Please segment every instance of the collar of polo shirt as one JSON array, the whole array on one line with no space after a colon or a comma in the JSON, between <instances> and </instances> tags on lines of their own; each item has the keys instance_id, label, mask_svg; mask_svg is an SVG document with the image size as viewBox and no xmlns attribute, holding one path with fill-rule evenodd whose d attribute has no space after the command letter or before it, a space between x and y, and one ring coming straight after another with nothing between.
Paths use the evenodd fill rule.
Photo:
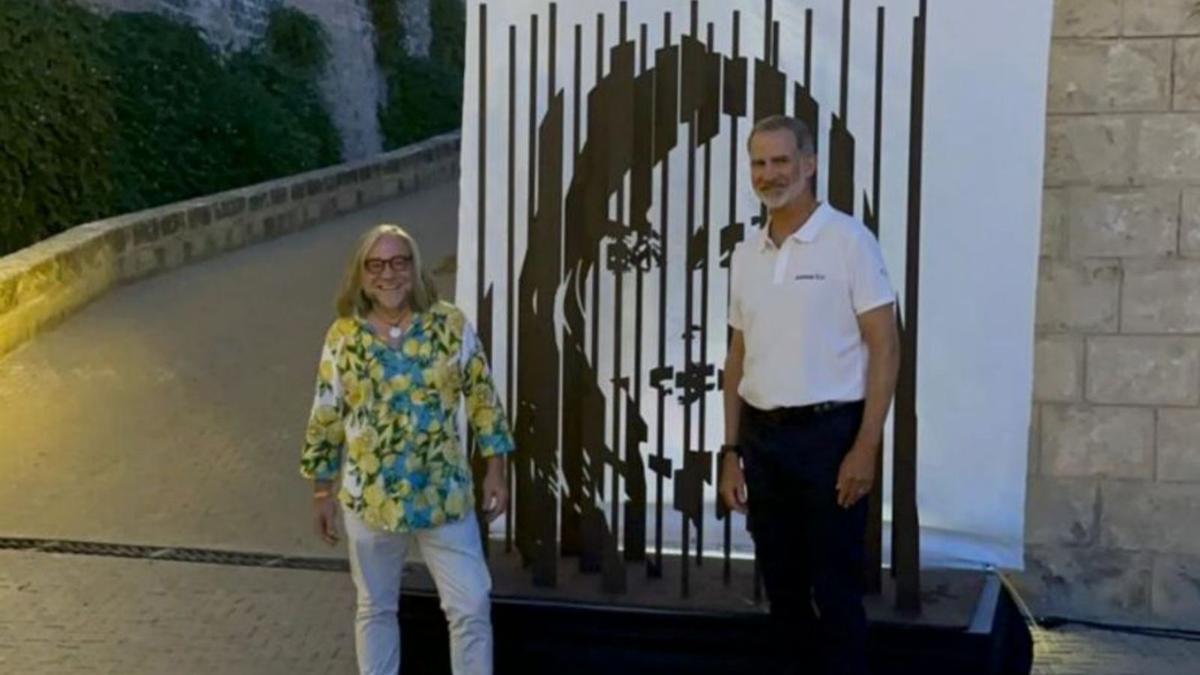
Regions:
<instances>
[{"instance_id":1,"label":"collar of polo shirt","mask_svg":"<svg viewBox=\"0 0 1200 675\"><path fill-rule=\"evenodd\" d=\"M827 209L829 208L825 202L821 202L813 211L804 225L799 228L788 237L800 243L811 243L819 236L827 221ZM765 226L760 229L760 246L764 249L772 248L774 245L769 233L770 229L770 218Z\"/></svg>"}]
</instances>

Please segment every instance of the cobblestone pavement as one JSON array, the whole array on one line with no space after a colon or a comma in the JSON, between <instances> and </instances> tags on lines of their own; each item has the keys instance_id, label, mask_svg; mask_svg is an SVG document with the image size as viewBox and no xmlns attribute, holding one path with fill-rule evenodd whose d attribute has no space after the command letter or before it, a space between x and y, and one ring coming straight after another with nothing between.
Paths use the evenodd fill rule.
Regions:
<instances>
[{"instance_id":1,"label":"cobblestone pavement","mask_svg":"<svg viewBox=\"0 0 1200 675\"><path fill-rule=\"evenodd\" d=\"M0 673L62 675L85 673L130 675L301 674L350 673L355 671L352 622L354 593L348 573L252 568L26 552L0 551Z\"/></svg>"},{"instance_id":2,"label":"cobblestone pavement","mask_svg":"<svg viewBox=\"0 0 1200 675\"><path fill-rule=\"evenodd\" d=\"M29 537L212 548L296 555L344 555L316 543L309 530L307 489L295 470L320 342L343 263L359 233L378 221L400 222L417 236L444 292L453 289L452 267L441 265L454 253L457 189L451 182L276 241L268 242L114 291L0 361L0 484L0 537ZM116 673L121 675L277 673L348 673L353 671L352 588L347 574L8 551L0 551L0 674ZM1144 675L1200 673L1200 645L1068 627L1036 634L1038 675Z\"/></svg>"}]
</instances>

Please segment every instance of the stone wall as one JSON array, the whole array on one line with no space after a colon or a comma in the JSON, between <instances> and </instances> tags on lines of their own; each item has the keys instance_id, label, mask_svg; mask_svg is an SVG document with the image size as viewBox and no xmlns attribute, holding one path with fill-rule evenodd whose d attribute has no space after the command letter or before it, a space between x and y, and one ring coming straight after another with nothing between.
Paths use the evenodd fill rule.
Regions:
<instances>
[{"instance_id":1,"label":"stone wall","mask_svg":"<svg viewBox=\"0 0 1200 675\"><path fill-rule=\"evenodd\" d=\"M1200 0L1056 0L1048 97L1043 228L1037 310L1033 431L1027 513L1027 569L1020 582L1040 612L1192 626L1200 625Z\"/></svg>"},{"instance_id":2,"label":"stone wall","mask_svg":"<svg viewBox=\"0 0 1200 675\"><path fill-rule=\"evenodd\" d=\"M407 53L414 56L428 56L432 40L431 12L430 0L401 0L401 12L404 28Z\"/></svg>"},{"instance_id":3,"label":"stone wall","mask_svg":"<svg viewBox=\"0 0 1200 675\"><path fill-rule=\"evenodd\" d=\"M342 140L344 160L363 159L380 152L383 146L377 119L377 108L384 98L385 84L375 61L374 31L365 0L82 0L88 4L109 11L152 11L199 28L211 44L227 50L243 48L263 32L268 14L276 6L285 5L301 10L320 21L330 36L330 62L321 84L321 89ZM429 0L396 0L401 10L406 36L406 49L413 55L428 55L431 37Z\"/></svg>"},{"instance_id":4,"label":"stone wall","mask_svg":"<svg viewBox=\"0 0 1200 675\"><path fill-rule=\"evenodd\" d=\"M2 355L116 285L164 272L217 254L290 233L332 217L420 189L422 185L454 178L458 173L460 145L458 133L438 137L363 161L346 164L157 208L85 224L0 259L0 351Z\"/></svg>"}]
</instances>

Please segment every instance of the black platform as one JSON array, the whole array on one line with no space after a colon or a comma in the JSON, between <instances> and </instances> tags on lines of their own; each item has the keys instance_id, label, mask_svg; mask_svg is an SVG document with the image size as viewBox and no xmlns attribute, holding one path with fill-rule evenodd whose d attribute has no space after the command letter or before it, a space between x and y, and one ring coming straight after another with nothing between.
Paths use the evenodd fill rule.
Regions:
<instances>
[{"instance_id":1,"label":"black platform","mask_svg":"<svg viewBox=\"0 0 1200 675\"><path fill-rule=\"evenodd\" d=\"M577 560L567 558L560 564L558 588L535 588L514 554L496 552L491 561L494 584L493 609L497 674L560 673L565 675L611 673L770 674L773 669L764 661L767 617L765 602L755 602L752 563L733 560L730 584L725 584L722 560L710 558L689 567L690 595L682 597L679 558L665 557L662 577L648 579L644 563L629 563L627 594L612 595L601 592L599 575L578 573ZM885 577L883 594L866 599L870 628L870 659L875 675L955 674L1007 675L1030 672L1032 653L1030 634L1014 604L996 577L981 572L932 570L922 572L923 610L919 615L894 611L890 581ZM407 675L438 675L449 673L446 625L430 580L423 568L415 565L407 569L400 611L403 639L403 672Z\"/></svg>"}]
</instances>

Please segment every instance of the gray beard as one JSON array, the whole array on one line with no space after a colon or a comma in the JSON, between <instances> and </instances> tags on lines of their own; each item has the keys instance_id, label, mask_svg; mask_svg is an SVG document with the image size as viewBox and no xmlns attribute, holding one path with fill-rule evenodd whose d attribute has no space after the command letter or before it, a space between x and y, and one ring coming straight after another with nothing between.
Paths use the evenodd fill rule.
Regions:
<instances>
[{"instance_id":1,"label":"gray beard","mask_svg":"<svg viewBox=\"0 0 1200 675\"><path fill-rule=\"evenodd\" d=\"M798 195L795 184L789 186L775 196L769 196L759 191L755 190L755 194L762 204L769 210L775 210L785 205L794 199Z\"/></svg>"}]
</instances>

